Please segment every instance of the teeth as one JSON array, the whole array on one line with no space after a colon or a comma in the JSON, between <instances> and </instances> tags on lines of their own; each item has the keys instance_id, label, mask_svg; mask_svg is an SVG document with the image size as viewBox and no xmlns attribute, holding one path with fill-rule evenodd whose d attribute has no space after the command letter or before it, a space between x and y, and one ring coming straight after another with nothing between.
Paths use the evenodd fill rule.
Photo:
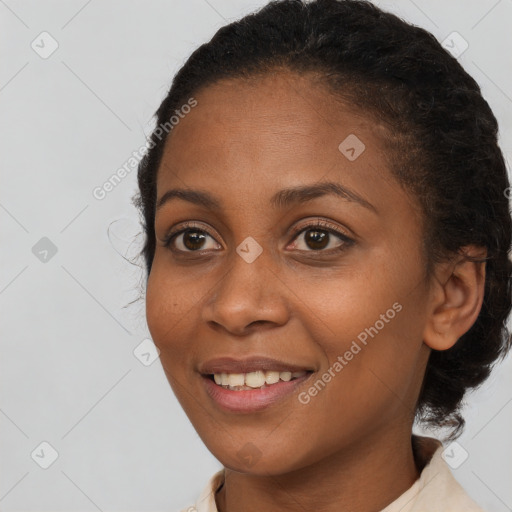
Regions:
<instances>
[{"instance_id":1,"label":"teeth","mask_svg":"<svg viewBox=\"0 0 512 512\"><path fill-rule=\"evenodd\" d=\"M246 374L245 377L245 385L246 385L252 388L258 388L265 384L265 373L262 371L257 371L255 372L251 372Z\"/></svg>"},{"instance_id":2,"label":"teeth","mask_svg":"<svg viewBox=\"0 0 512 512\"><path fill-rule=\"evenodd\" d=\"M255 372L231 374L224 373L214 374L214 380L216 384L234 390L242 390L260 388L277 383L281 380L287 382L295 378L301 377L307 373L306 371L292 372L287 371L283 372L273 371L255 371Z\"/></svg>"},{"instance_id":3,"label":"teeth","mask_svg":"<svg viewBox=\"0 0 512 512\"><path fill-rule=\"evenodd\" d=\"M266 372L265 383L268 384L273 384L277 383L280 379L280 373L276 371L268 371Z\"/></svg>"},{"instance_id":4,"label":"teeth","mask_svg":"<svg viewBox=\"0 0 512 512\"><path fill-rule=\"evenodd\" d=\"M245 378L244 374L228 374L228 385L233 387L236 386L243 386L245 381Z\"/></svg>"}]
</instances>

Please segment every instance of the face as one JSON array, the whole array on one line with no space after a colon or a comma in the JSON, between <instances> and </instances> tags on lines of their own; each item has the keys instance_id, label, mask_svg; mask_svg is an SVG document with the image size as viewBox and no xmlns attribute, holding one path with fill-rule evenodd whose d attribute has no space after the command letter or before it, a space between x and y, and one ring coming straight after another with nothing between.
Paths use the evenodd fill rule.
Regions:
<instances>
[{"instance_id":1,"label":"face","mask_svg":"<svg viewBox=\"0 0 512 512\"><path fill-rule=\"evenodd\" d=\"M385 127L369 116L340 103L309 76L281 72L247 81L225 80L196 93L197 106L175 126L167 142L157 181L156 249L147 287L147 322L165 372L177 398L206 446L223 465L241 472L274 475L306 467L334 454L353 454L369 442L409 432L428 354L422 339L428 293L421 248L423 229L417 202L392 177L384 150ZM228 381L253 385L255 390L226 390L205 373L251 373L258 370L264 372ZM167 193L176 188L206 193L213 202L198 201L199 196ZM232 358L225 363L210 363L216 358ZM298 371L291 381L285 369ZM272 383L277 371L282 371L279 382ZM268 378L264 388L259 378Z\"/></svg>"}]
</instances>

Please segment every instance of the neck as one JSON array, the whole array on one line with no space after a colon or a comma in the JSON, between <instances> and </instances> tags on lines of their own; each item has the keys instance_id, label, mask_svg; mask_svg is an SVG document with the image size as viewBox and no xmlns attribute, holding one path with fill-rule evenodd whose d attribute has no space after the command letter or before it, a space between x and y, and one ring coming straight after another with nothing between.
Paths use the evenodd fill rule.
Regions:
<instances>
[{"instance_id":1,"label":"neck","mask_svg":"<svg viewBox=\"0 0 512 512\"><path fill-rule=\"evenodd\" d=\"M415 462L411 441L411 429L401 433L398 439L396 432L389 432L387 436L380 432L371 439L367 437L332 455L309 466L280 475L263 476L247 474L225 469L225 482L216 495L218 512L230 512L240 510L247 512L254 512L264 510L268 512L281 512L301 510L321 510L325 512L343 511L358 512L378 512L391 503L407 490L419 477L419 472Z\"/></svg>"}]
</instances>

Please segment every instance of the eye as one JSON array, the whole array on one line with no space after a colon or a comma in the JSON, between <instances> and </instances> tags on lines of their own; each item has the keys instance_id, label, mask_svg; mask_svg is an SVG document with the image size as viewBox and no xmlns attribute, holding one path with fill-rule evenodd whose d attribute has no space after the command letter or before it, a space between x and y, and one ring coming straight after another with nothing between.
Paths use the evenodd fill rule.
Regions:
<instances>
[{"instance_id":1,"label":"eye","mask_svg":"<svg viewBox=\"0 0 512 512\"><path fill-rule=\"evenodd\" d=\"M328 253L342 251L355 242L353 240L326 221L318 220L316 222L298 227L294 232L295 235L304 235L297 245L296 241L293 248L303 252L323 252ZM216 242L214 237L206 230L199 227L192 222L188 222L181 225L181 229L176 229L170 232L165 238L163 242L165 247L176 252L196 252L213 249L217 250L223 247ZM331 247L333 234L340 242L337 246ZM209 248L207 242L209 237L214 243ZM301 237L295 236L294 241Z\"/></svg>"},{"instance_id":2,"label":"eye","mask_svg":"<svg viewBox=\"0 0 512 512\"><path fill-rule=\"evenodd\" d=\"M198 228L192 223L186 223L184 228L177 231L175 230L167 235L164 240L164 247L169 248L172 250L184 252L197 252L202 250L215 249L221 248L220 244L212 247L204 246L208 238L215 239L206 230Z\"/></svg>"},{"instance_id":3,"label":"eye","mask_svg":"<svg viewBox=\"0 0 512 512\"><path fill-rule=\"evenodd\" d=\"M346 235L335 228L329 222L319 220L314 223L299 227L295 232L302 236L294 238L300 241L294 243L296 249L307 252L327 252L325 253L337 252L345 249L354 242L353 240ZM342 242L337 245L332 247L332 237L334 235Z\"/></svg>"}]
</instances>

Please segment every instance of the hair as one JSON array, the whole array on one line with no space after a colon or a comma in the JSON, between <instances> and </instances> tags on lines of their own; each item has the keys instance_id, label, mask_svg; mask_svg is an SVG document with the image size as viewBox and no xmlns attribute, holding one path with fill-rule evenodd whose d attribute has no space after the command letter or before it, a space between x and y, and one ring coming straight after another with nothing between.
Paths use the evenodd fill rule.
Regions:
<instances>
[{"instance_id":1,"label":"hair","mask_svg":"<svg viewBox=\"0 0 512 512\"><path fill-rule=\"evenodd\" d=\"M448 350L431 352L416 407L416 419L428 427L451 429L449 439L455 439L462 431L465 422L460 413L466 391L479 385L489 376L492 366L510 350L512 338L506 324L511 308L511 286L512 262L509 258L512 225L507 194L510 186L504 159L497 142L498 124L477 83L429 32L380 9L365 0L281 0L270 2L259 10L219 29L211 40L196 49L174 77L169 91L156 113L156 126L151 135L149 149L138 166L138 191L132 201L139 210L145 238L141 253L149 279L155 248L156 178L168 134L162 138L158 127L167 123L175 111L200 90L223 79L247 79L281 70L314 76L335 96L386 124L389 135L384 141L390 169L397 182L417 199L424 224L423 249L428 277L439 262L458 254L472 261L486 263L485 290L482 307L472 327ZM479 259L465 255L463 248L470 244L487 248L487 256Z\"/></svg>"}]
</instances>

